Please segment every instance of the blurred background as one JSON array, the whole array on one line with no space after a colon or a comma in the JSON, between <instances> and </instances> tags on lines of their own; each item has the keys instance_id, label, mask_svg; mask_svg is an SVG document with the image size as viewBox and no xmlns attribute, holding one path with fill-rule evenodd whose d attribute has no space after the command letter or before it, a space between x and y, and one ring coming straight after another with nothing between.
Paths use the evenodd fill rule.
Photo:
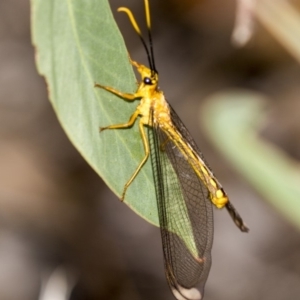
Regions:
<instances>
[{"instance_id":1,"label":"blurred background","mask_svg":"<svg viewBox=\"0 0 300 300\"><path fill-rule=\"evenodd\" d=\"M145 222L118 200L72 146L62 129L47 98L47 91L44 79L37 74L30 37L30 0L0 0L0 195L0 300L131 299L173 299L164 276L161 244L159 229ZM209 96L235 87L258 92L266 97L266 118L259 135L296 160L300 160L300 105L299 64L280 41L255 18L253 36L243 48L234 47L231 39L236 17L236 2L232 0L163 0L151 0L156 64L160 74L160 85L168 99L191 132L212 168L250 228L250 233L244 234L237 230L225 211L216 211L212 269L206 286L205 300L219 299L242 300L259 299L265 300L300 299L300 247L299 230L254 189L230 164L211 143L199 123L199 112ZM132 58L140 62L146 62L144 50L126 18L115 14ZM121 5L126 5L134 11L140 24L144 21L143 1L110 0L113 13ZM299 12L300 1L290 1L295 12Z\"/></svg>"}]
</instances>

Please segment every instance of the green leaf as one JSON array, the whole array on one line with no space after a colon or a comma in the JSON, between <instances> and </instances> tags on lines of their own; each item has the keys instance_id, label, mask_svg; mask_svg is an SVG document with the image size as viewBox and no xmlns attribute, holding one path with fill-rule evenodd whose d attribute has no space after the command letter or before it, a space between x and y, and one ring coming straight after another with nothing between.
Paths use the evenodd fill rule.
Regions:
<instances>
[{"instance_id":1,"label":"green leaf","mask_svg":"<svg viewBox=\"0 0 300 300\"><path fill-rule=\"evenodd\" d=\"M134 74L128 59L128 54L121 35L114 20L107 0L53 0L49 1L39 0L32 0L32 37L37 53L36 59L39 73L44 76L47 83L50 100L61 124L69 138L77 149L92 167L115 193L120 197L124 186L135 170L144 156L144 151L137 125L130 129L120 130L110 130L99 133L99 127L114 124L127 122L130 116L134 112L137 102L129 103L103 90L94 88L95 82L113 87L124 92L134 92L136 87ZM137 213L151 223L158 224L157 208L150 161L148 161L129 188L124 202Z\"/></svg>"},{"instance_id":2,"label":"green leaf","mask_svg":"<svg viewBox=\"0 0 300 300\"><path fill-rule=\"evenodd\" d=\"M205 107L201 114L201 118L208 135L217 147L234 166L255 188L259 192L290 221L300 228L300 210L298 209L300 196L300 173L299 162L289 157L282 151L266 141L259 137L258 129L263 119L263 114L264 100L262 96L254 93L243 91L236 91L234 92L220 93L209 98Z\"/></svg>"}]
</instances>

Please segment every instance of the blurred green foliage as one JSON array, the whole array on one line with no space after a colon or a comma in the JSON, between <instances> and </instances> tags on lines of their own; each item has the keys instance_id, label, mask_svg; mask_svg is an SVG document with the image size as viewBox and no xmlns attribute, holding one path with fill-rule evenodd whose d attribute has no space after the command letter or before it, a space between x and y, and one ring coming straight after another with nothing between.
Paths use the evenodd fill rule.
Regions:
<instances>
[{"instance_id":1,"label":"blurred green foliage","mask_svg":"<svg viewBox=\"0 0 300 300\"><path fill-rule=\"evenodd\" d=\"M267 101L263 96L247 90L235 90L214 95L208 98L201 114L201 119L210 138L221 152L253 187L293 224L300 229L300 171L299 162L294 160L282 151L259 136L259 127L263 119ZM296 60L300 61L300 14L287 1L273 1L263 0L256 3L254 15L270 31L277 40Z\"/></svg>"}]
</instances>

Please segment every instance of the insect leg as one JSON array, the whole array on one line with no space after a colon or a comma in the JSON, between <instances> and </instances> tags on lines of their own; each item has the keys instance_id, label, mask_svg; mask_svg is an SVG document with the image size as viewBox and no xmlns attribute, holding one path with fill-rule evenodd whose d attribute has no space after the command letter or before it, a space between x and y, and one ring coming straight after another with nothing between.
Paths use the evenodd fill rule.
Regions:
<instances>
[{"instance_id":1,"label":"insect leg","mask_svg":"<svg viewBox=\"0 0 300 300\"><path fill-rule=\"evenodd\" d=\"M140 134L141 134L143 145L144 145L145 155L143 159L131 177L127 182L124 187L121 200L123 201L125 197L125 194L128 188L133 181L136 177L138 173L141 169L147 160L149 156L150 151L149 150L149 145L144 128L144 124L142 120L139 123Z\"/></svg>"},{"instance_id":2,"label":"insect leg","mask_svg":"<svg viewBox=\"0 0 300 300\"><path fill-rule=\"evenodd\" d=\"M94 86L105 90L114 94L128 101L133 101L138 98L140 97L140 96L136 94L124 93L117 90L113 88L108 86L104 86L97 83L96 82Z\"/></svg>"},{"instance_id":3,"label":"insect leg","mask_svg":"<svg viewBox=\"0 0 300 300\"><path fill-rule=\"evenodd\" d=\"M130 56L129 57L130 62L134 67L139 68L140 66L140 64L133 60L132 60Z\"/></svg>"},{"instance_id":4,"label":"insect leg","mask_svg":"<svg viewBox=\"0 0 300 300\"><path fill-rule=\"evenodd\" d=\"M137 109L131 116L128 122L123 124L117 124L111 125L104 127L100 127L100 132L107 129L123 129L131 127L134 123L139 115L139 111Z\"/></svg>"}]
</instances>

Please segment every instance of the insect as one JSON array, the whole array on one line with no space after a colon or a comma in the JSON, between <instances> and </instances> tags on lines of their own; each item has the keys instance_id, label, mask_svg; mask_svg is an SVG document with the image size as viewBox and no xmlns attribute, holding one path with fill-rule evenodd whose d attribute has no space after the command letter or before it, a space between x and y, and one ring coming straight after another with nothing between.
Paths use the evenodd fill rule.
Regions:
<instances>
[{"instance_id":1,"label":"insect","mask_svg":"<svg viewBox=\"0 0 300 300\"><path fill-rule=\"evenodd\" d=\"M230 202L227 195L209 167L200 151L183 123L165 98L163 93L158 87L159 76L155 66L151 33L150 13L148 0L144 0L145 6L146 22L148 31L149 47L145 42L140 29L132 13L128 8L122 7L117 10L127 14L133 27L141 39L148 57L149 67L138 63L129 58L131 63L141 75L141 80L135 94L124 93L113 88L96 83L95 86L114 94L127 101L140 100L139 104L127 122L108 126L100 128L100 130L131 128L138 119L139 129L145 152L143 159L125 185L120 200L124 200L127 190L138 174L150 155L152 165L163 248L165 275L175 298L180 300L185 299L198 300L203 299L204 287L211 267L211 252L213 237L213 206L220 208L225 207L239 229L245 233L249 230L238 213Z\"/></svg>"}]
</instances>

